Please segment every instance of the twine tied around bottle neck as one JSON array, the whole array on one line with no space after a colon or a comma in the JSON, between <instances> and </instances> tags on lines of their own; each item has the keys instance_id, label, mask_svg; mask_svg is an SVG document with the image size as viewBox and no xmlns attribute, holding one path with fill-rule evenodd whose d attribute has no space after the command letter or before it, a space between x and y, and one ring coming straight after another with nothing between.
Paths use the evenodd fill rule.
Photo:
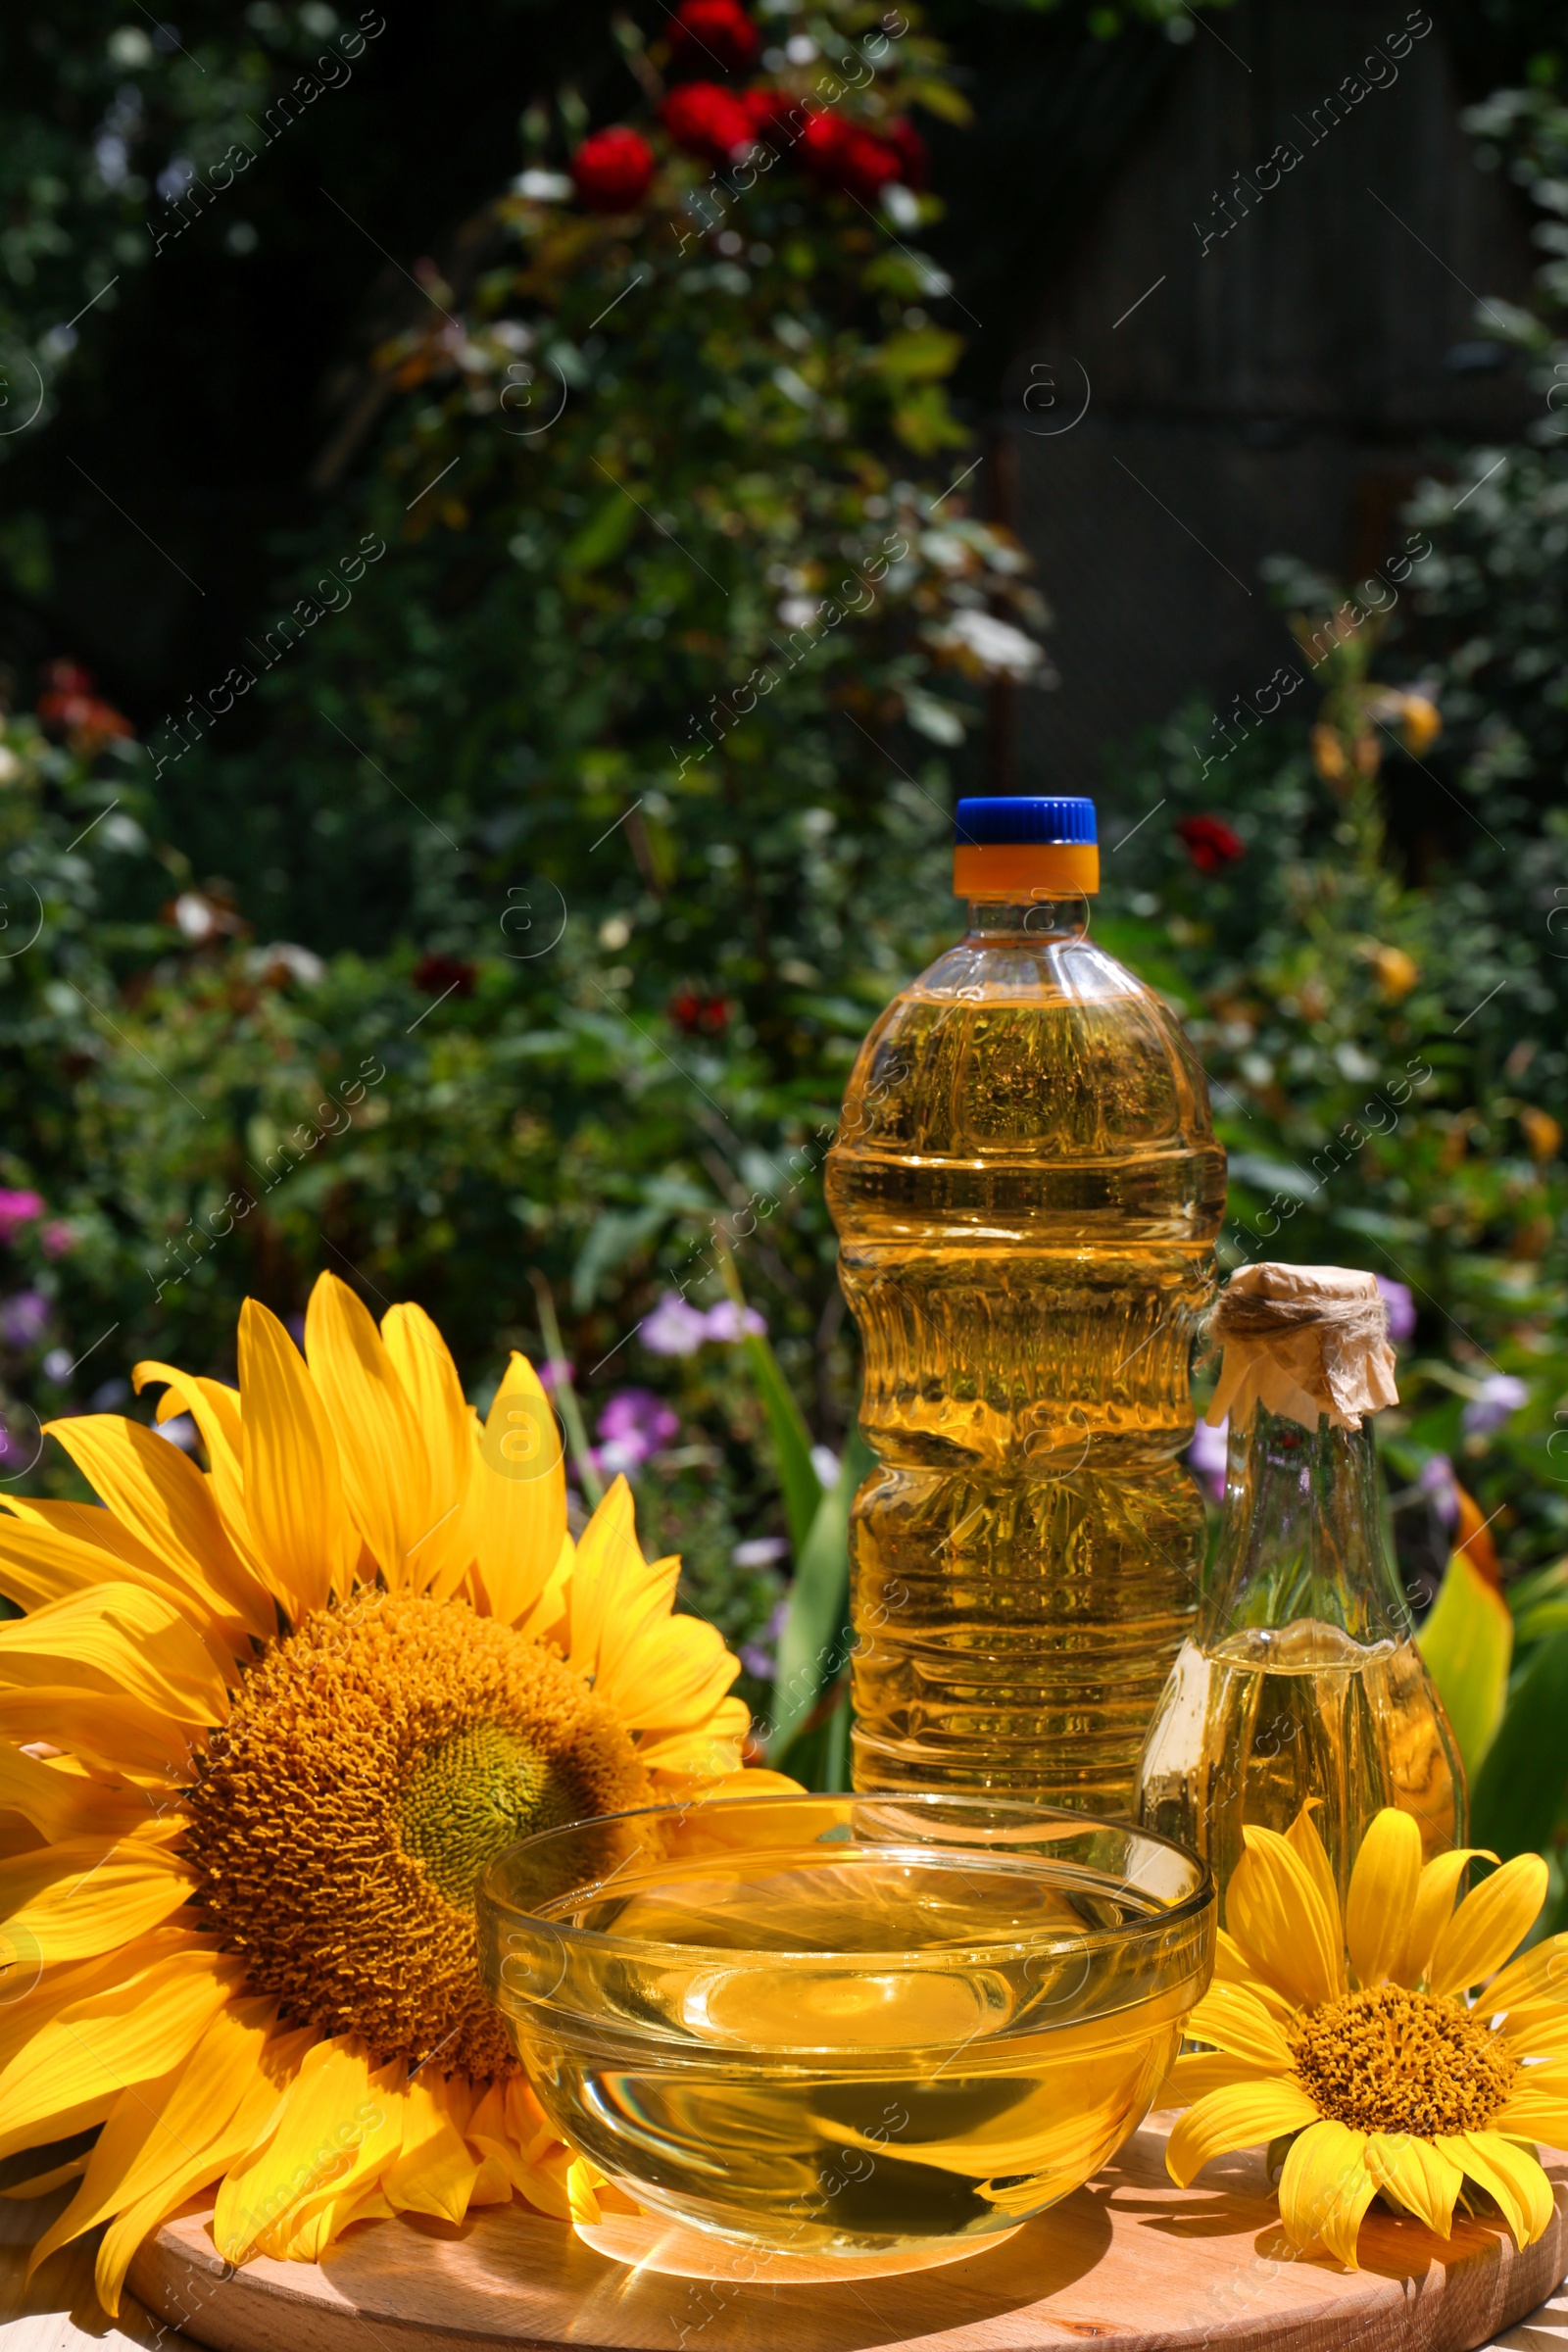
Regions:
<instances>
[{"instance_id":1,"label":"twine tied around bottle neck","mask_svg":"<svg viewBox=\"0 0 1568 2352\"><path fill-rule=\"evenodd\" d=\"M1374 1274L1341 1267L1293 1265L1266 1261L1238 1269L1218 1298L1208 1320L1209 1337L1224 1347L1220 1380L1204 1419L1213 1426L1230 1416L1240 1429L1249 1426L1257 1403L1314 1430L1324 1413L1335 1428L1358 1431L1365 1416L1397 1402L1394 1353L1389 1344L1387 1310Z\"/></svg>"}]
</instances>

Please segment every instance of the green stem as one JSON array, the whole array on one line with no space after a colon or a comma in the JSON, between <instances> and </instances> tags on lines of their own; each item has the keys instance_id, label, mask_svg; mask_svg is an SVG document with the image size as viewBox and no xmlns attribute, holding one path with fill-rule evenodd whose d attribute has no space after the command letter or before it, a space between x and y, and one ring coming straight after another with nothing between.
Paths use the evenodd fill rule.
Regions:
<instances>
[{"instance_id":1,"label":"green stem","mask_svg":"<svg viewBox=\"0 0 1568 2352\"><path fill-rule=\"evenodd\" d=\"M587 1500L596 1508L606 1492L593 1462L580 1404L573 1386L550 1288L536 1270L530 1276L536 1297L548 1358L553 1374L553 1397L566 1431L573 1466Z\"/></svg>"}]
</instances>

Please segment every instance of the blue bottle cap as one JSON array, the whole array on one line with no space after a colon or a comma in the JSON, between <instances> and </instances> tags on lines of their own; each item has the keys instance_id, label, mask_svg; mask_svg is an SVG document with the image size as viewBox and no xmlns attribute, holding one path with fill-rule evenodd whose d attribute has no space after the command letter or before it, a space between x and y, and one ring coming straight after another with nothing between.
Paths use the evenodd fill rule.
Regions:
<instances>
[{"instance_id":1,"label":"blue bottle cap","mask_svg":"<svg viewBox=\"0 0 1568 2352\"><path fill-rule=\"evenodd\" d=\"M959 799L956 815L956 843L963 847L1029 845L1093 844L1097 842L1096 808L1092 798L1007 796Z\"/></svg>"}]
</instances>

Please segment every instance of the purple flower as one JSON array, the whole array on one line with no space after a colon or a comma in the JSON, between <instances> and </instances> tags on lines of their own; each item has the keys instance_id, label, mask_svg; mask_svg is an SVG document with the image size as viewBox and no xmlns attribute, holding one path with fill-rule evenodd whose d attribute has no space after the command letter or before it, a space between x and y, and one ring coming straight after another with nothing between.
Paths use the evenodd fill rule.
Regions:
<instances>
[{"instance_id":1,"label":"purple flower","mask_svg":"<svg viewBox=\"0 0 1568 2352\"><path fill-rule=\"evenodd\" d=\"M10 1244L23 1226L34 1221L43 1214L46 1204L41 1195L31 1190L0 1190L0 1243Z\"/></svg>"},{"instance_id":2,"label":"purple flower","mask_svg":"<svg viewBox=\"0 0 1568 2352\"><path fill-rule=\"evenodd\" d=\"M1411 1291L1408 1286L1378 1274L1375 1279L1387 1310L1389 1337L1396 1346L1411 1338L1415 1328L1416 1314Z\"/></svg>"},{"instance_id":3,"label":"purple flower","mask_svg":"<svg viewBox=\"0 0 1568 2352\"><path fill-rule=\"evenodd\" d=\"M767 1325L761 1314L752 1306L741 1308L727 1298L710 1307L703 1319L707 1338L732 1344L747 1335L765 1335Z\"/></svg>"},{"instance_id":4,"label":"purple flower","mask_svg":"<svg viewBox=\"0 0 1568 2352\"><path fill-rule=\"evenodd\" d=\"M49 1319L49 1302L38 1291L26 1290L0 1300L0 1337L8 1347L18 1350L30 1349L42 1338Z\"/></svg>"},{"instance_id":5,"label":"purple flower","mask_svg":"<svg viewBox=\"0 0 1568 2352\"><path fill-rule=\"evenodd\" d=\"M1216 1503L1224 1501L1228 1451L1228 1419L1223 1419L1215 1426L1201 1420L1198 1423L1186 1457L1189 1467Z\"/></svg>"},{"instance_id":6,"label":"purple flower","mask_svg":"<svg viewBox=\"0 0 1568 2352\"><path fill-rule=\"evenodd\" d=\"M574 1377L574 1368L568 1363L559 1363L546 1357L535 1368L540 1385L548 1395L553 1395L559 1386L570 1384Z\"/></svg>"},{"instance_id":7,"label":"purple flower","mask_svg":"<svg viewBox=\"0 0 1568 2352\"><path fill-rule=\"evenodd\" d=\"M1422 1466L1416 1482L1418 1491L1430 1498L1440 1522L1445 1528L1450 1528L1456 1523L1459 1513L1457 1484L1451 1460L1446 1454L1434 1454Z\"/></svg>"},{"instance_id":8,"label":"purple flower","mask_svg":"<svg viewBox=\"0 0 1568 2352\"><path fill-rule=\"evenodd\" d=\"M1516 1376L1500 1372L1488 1375L1483 1381L1478 1394L1465 1404L1460 1417L1461 1428L1466 1435L1485 1437L1496 1432L1529 1397L1528 1384Z\"/></svg>"},{"instance_id":9,"label":"purple flower","mask_svg":"<svg viewBox=\"0 0 1568 2352\"><path fill-rule=\"evenodd\" d=\"M790 1548L787 1540L779 1536L767 1536L744 1541L734 1547L731 1554L732 1565L744 1569L769 1566L786 1556Z\"/></svg>"},{"instance_id":10,"label":"purple flower","mask_svg":"<svg viewBox=\"0 0 1568 2352\"><path fill-rule=\"evenodd\" d=\"M68 1222L56 1219L44 1225L40 1238L45 1256L55 1259L69 1253L75 1247L76 1239L75 1231Z\"/></svg>"},{"instance_id":11,"label":"purple flower","mask_svg":"<svg viewBox=\"0 0 1568 2352\"><path fill-rule=\"evenodd\" d=\"M633 1475L656 1453L672 1443L679 1431L679 1418L671 1407L650 1390L632 1387L616 1392L608 1399L598 1419L597 1432L600 1442L595 1453L596 1467L612 1477L621 1472Z\"/></svg>"},{"instance_id":12,"label":"purple flower","mask_svg":"<svg viewBox=\"0 0 1568 2352\"><path fill-rule=\"evenodd\" d=\"M667 1357L681 1357L693 1354L709 1336L708 1317L674 1292L665 1292L640 1326L641 1343L653 1353Z\"/></svg>"},{"instance_id":13,"label":"purple flower","mask_svg":"<svg viewBox=\"0 0 1568 2352\"><path fill-rule=\"evenodd\" d=\"M779 1601L773 1611L761 1641L747 1643L738 1651L743 1665L757 1680L771 1681L776 1674L777 1646L789 1615L790 1602L786 1598ZM749 1547L742 1544L732 1556L738 1558L739 1551ZM756 1543L762 1544L777 1540L760 1539ZM780 1550L788 1548L781 1544Z\"/></svg>"}]
</instances>

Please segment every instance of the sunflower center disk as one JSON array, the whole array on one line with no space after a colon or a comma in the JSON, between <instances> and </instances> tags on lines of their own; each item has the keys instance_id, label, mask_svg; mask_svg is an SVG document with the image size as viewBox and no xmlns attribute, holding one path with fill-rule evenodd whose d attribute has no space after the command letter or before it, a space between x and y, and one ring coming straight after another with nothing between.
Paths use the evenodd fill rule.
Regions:
<instances>
[{"instance_id":1,"label":"sunflower center disk","mask_svg":"<svg viewBox=\"0 0 1568 2352\"><path fill-rule=\"evenodd\" d=\"M227 1725L214 1737L200 1781L187 1793L186 1850L203 1879L196 1896L226 1950L244 1954L251 1988L278 1996L287 2021L364 2036L378 2061L440 2054L441 2067L482 2079L514 2072L515 2060L478 1976L473 1887L493 1854L521 1837L567 1819L616 1812L647 1802L651 1787L626 1729L557 1653L459 1601L363 1592L346 1604L312 1614L248 1669Z\"/></svg>"},{"instance_id":2,"label":"sunflower center disk","mask_svg":"<svg viewBox=\"0 0 1568 2352\"><path fill-rule=\"evenodd\" d=\"M1290 2036L1297 2076L1324 2114L1356 2130L1431 2136L1485 2129L1508 2095L1518 2064L1489 2028L1450 1999L1384 1984L1320 2005L1301 2020Z\"/></svg>"},{"instance_id":3,"label":"sunflower center disk","mask_svg":"<svg viewBox=\"0 0 1568 2352\"><path fill-rule=\"evenodd\" d=\"M529 1741L492 1723L460 1732L425 1755L406 1786L397 1810L403 1849L419 1861L441 1893L454 1905L471 1906L478 1881L494 1856L518 1839L574 1819L577 1801L564 1775Z\"/></svg>"}]
</instances>

